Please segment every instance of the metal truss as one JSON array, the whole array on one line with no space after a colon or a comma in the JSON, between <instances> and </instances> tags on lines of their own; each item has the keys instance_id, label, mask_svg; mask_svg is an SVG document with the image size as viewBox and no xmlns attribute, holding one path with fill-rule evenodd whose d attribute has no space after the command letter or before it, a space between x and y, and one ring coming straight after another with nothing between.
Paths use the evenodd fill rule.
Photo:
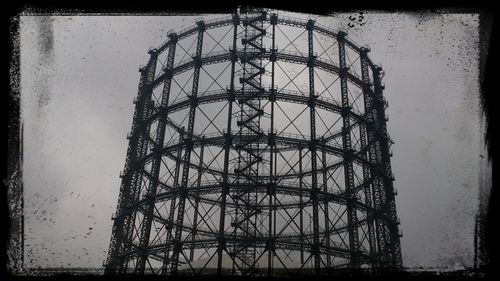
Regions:
<instances>
[{"instance_id":1,"label":"metal truss","mask_svg":"<svg viewBox=\"0 0 500 281\"><path fill-rule=\"evenodd\" d=\"M338 268L398 269L402 267L399 224L395 206L395 192L390 162L392 140L387 132L382 68L370 61L367 48L352 43L344 32L334 32L310 20L296 19L260 11L255 13L235 14L218 20L202 21L178 33L169 33L169 41L149 51L150 59L140 70L141 75L124 170L120 175L122 180L104 274L152 274L189 275L210 274L266 276L305 274L327 274Z\"/></svg>"}]
</instances>

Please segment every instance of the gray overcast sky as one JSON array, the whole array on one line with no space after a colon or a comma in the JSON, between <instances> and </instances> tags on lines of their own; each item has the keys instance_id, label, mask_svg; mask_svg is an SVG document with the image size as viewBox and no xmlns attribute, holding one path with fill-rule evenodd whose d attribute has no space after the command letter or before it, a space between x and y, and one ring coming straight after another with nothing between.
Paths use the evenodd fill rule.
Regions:
<instances>
[{"instance_id":1,"label":"gray overcast sky","mask_svg":"<svg viewBox=\"0 0 500 281\"><path fill-rule=\"evenodd\" d=\"M120 182L118 175L123 168L127 146L126 134L130 129L139 76L138 67L147 63L147 49L165 42L168 29L180 30L193 24L197 17L213 18L219 15L169 16L62 16L38 17L26 15L21 17L21 84L24 161L23 169L25 209L25 258L27 266L100 267L105 259L111 232L111 214L115 211ZM398 215L401 219L403 261L406 267L472 266L474 216L477 210L480 154L484 154L482 143L479 98L478 69L479 53L478 14L415 14L366 12L363 26L347 27L349 14L336 14L329 17L316 17L318 22L335 30L345 29L353 41L371 47L370 57L385 68L385 95L391 106L387 109L389 134L394 139L392 165L396 179Z\"/></svg>"}]
</instances>

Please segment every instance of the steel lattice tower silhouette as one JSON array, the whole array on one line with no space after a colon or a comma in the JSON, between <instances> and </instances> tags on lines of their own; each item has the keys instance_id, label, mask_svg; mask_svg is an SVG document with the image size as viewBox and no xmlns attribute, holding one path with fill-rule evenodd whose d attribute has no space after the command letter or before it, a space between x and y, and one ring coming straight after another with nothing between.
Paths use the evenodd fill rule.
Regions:
<instances>
[{"instance_id":1,"label":"steel lattice tower silhouette","mask_svg":"<svg viewBox=\"0 0 500 281\"><path fill-rule=\"evenodd\" d=\"M146 66L140 68L140 78L127 154L113 227L105 274L231 274L240 275L321 274L336 268L401 268L400 236L390 160L392 142L387 132L382 79L384 72L368 58L369 49L354 44L344 32L334 32L310 19L297 19L263 11L256 11L198 23L177 33L169 32L167 42L149 51L150 58Z\"/></svg>"}]
</instances>

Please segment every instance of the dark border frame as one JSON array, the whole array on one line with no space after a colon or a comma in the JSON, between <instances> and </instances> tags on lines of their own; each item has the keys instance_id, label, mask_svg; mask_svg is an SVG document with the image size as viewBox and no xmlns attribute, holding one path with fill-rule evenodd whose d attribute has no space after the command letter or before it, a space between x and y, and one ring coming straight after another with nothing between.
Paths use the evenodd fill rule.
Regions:
<instances>
[{"instance_id":1,"label":"dark border frame","mask_svg":"<svg viewBox=\"0 0 500 281\"><path fill-rule=\"evenodd\" d=\"M2 169L2 195L8 200L2 200L2 208L7 224L3 232L5 250L9 242L19 231L8 231L15 225L22 225L22 217L9 217L9 204L13 200L17 202L22 214L22 142L22 128L19 117L20 101L18 31L18 15L27 10L43 13L83 13L106 14L110 13L121 14L166 14L158 11L169 11L168 14L193 13L229 13L236 7L236 3L226 4L205 2L199 3L174 3L158 2L149 4L141 3L106 3L94 1L79 2L73 1L60 2L36 1L24 1L4 11L6 37L9 38L6 64L9 75L7 79L8 95L1 95L7 100L1 104L7 106L7 110L2 110L3 127L7 129L7 138L2 139L4 146L2 153L6 169ZM481 274L460 272L438 275L430 272L416 273L407 272L386 277L403 278L463 278L494 277L498 275L496 268L498 261L498 232L493 225L498 219L498 207L494 202L498 199L498 150L494 145L498 139L495 134L498 129L498 114L495 114L494 106L497 100L496 91L494 91L495 68L498 58L496 51L498 47L498 20L494 21L497 11L493 4L474 2L467 5L452 3L416 3L411 7L405 7L372 2L367 4L343 2L320 2L320 4L304 6L299 3L283 6L263 1L248 1L241 7L254 6L264 6L269 8L322 15L334 12L343 12L355 9L392 11L393 12L418 12L437 11L443 13L466 13L475 12L480 13L480 77L482 109L486 119L486 133L485 140L488 150L488 158L492 167L492 187L488 205L488 211L485 215L485 233L483 233L486 243L483 250L489 262L479 270ZM4 276L11 277L17 275L7 267L7 250L1 255L5 265ZM8 187L16 189L12 197L7 191ZM353 275L342 275L347 278ZM98 278L97 276L83 278Z\"/></svg>"}]
</instances>

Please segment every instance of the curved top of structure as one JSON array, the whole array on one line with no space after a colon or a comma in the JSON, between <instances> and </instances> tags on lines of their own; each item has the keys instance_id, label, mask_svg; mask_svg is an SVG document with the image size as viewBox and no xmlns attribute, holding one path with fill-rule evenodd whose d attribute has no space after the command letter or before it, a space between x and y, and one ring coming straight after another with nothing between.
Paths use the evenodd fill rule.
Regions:
<instances>
[{"instance_id":1,"label":"curved top of structure","mask_svg":"<svg viewBox=\"0 0 500 281\"><path fill-rule=\"evenodd\" d=\"M326 26L316 23L313 18L304 19L288 16L279 15L275 13L268 14L267 10L262 12L265 14L265 22L270 23L274 21L278 24L294 27L305 28L312 28L312 30L334 39L342 38L347 45L359 53L364 52L368 52L371 50L366 46L360 46L351 39L345 38L348 36L347 32L341 30L336 32ZM171 44L196 33L201 28L207 30L230 25L238 25L241 21L245 22L250 17L246 14L238 14L234 13L234 14L209 20L198 20L195 25L192 25L177 32L173 31L169 31L168 34L169 39L155 48L150 48L148 52L156 52L161 53ZM371 59L367 56L369 65L372 67L380 67L373 63Z\"/></svg>"}]
</instances>

